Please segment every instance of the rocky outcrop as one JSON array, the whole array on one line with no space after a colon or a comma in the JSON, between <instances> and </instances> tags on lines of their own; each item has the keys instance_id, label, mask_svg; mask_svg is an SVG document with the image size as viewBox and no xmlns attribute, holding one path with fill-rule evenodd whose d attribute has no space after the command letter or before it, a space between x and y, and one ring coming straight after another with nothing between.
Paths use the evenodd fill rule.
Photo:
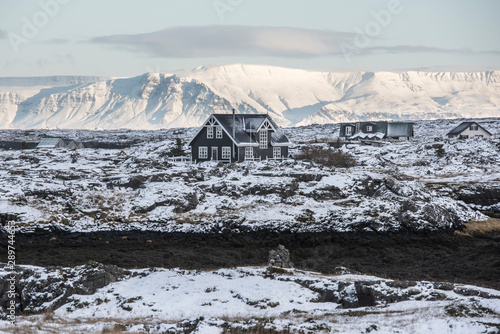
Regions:
<instances>
[{"instance_id":1,"label":"rocky outcrop","mask_svg":"<svg viewBox=\"0 0 500 334\"><path fill-rule=\"evenodd\" d=\"M163 201L155 202L149 206L141 207L134 207L135 212L142 213L147 213L153 210L158 207L165 206L173 206L173 212L180 213L187 212L196 208L199 202L198 197L196 193L192 192L193 193L180 194L184 196L180 196L173 198L169 198Z\"/></svg>"},{"instance_id":2,"label":"rocky outcrop","mask_svg":"<svg viewBox=\"0 0 500 334\"><path fill-rule=\"evenodd\" d=\"M428 185L428 187L442 194L448 195L454 199L462 201L471 207L482 212L487 215L494 218L500 218L500 186L496 184L489 184L483 183L479 185L471 183L450 184L448 183L437 183Z\"/></svg>"},{"instance_id":3,"label":"rocky outcrop","mask_svg":"<svg viewBox=\"0 0 500 334\"><path fill-rule=\"evenodd\" d=\"M220 196L224 195L233 198L238 198L242 196L253 195L263 196L271 194L276 194L284 199L295 195L299 187L297 179L293 179L288 182L278 182L275 184L253 184L249 185L243 184L241 185L228 182L222 182L219 184L213 184L209 186L199 186L204 191L209 192Z\"/></svg>"},{"instance_id":4,"label":"rocky outcrop","mask_svg":"<svg viewBox=\"0 0 500 334\"><path fill-rule=\"evenodd\" d=\"M353 282L341 281L337 281L333 284L325 284L318 281L310 280L296 280L295 282L319 294L315 302L324 303L333 303L340 304L342 308L356 308L360 307L385 305L410 300L430 300L428 301L442 300L448 298L445 292L453 290L455 293L466 296L479 296L482 298L495 298L485 292L476 288L463 288L450 283L437 282L435 283L426 282L390 280L386 281L380 280L373 281L367 280Z\"/></svg>"},{"instance_id":5,"label":"rocky outcrop","mask_svg":"<svg viewBox=\"0 0 500 334\"><path fill-rule=\"evenodd\" d=\"M468 204L473 204L482 207L487 210L495 211L500 213L500 187L471 186L473 187L464 188L460 189L457 194L457 199L461 200Z\"/></svg>"},{"instance_id":6,"label":"rocky outcrop","mask_svg":"<svg viewBox=\"0 0 500 334\"><path fill-rule=\"evenodd\" d=\"M386 199L398 204L397 219L404 228L412 230L429 229L439 226L443 228L456 229L461 228L462 223L466 222L475 217L476 213L462 203L453 201L442 200L434 195L421 183L414 181L400 181L393 177L388 177L373 195L374 198Z\"/></svg>"},{"instance_id":7,"label":"rocky outcrop","mask_svg":"<svg viewBox=\"0 0 500 334\"><path fill-rule=\"evenodd\" d=\"M69 298L74 294L89 295L94 293L99 289L113 282L119 281L131 273L128 271L113 265L106 265L91 261L83 266L71 268L51 268L35 270L28 267L17 268L16 273L16 288L17 296L16 301L18 305L17 310L25 314L35 313L39 313L49 310L54 310L68 302ZM9 275L2 276L0 280L0 292L2 292L2 297L0 300L0 307L4 313L9 301L7 296L4 292L7 288L7 276L11 276L10 272Z\"/></svg>"},{"instance_id":8,"label":"rocky outcrop","mask_svg":"<svg viewBox=\"0 0 500 334\"><path fill-rule=\"evenodd\" d=\"M283 245L279 245L276 250L271 250L269 254L268 265L268 266L273 267L288 268L292 268L293 264L290 260L290 254L288 250Z\"/></svg>"}]
</instances>

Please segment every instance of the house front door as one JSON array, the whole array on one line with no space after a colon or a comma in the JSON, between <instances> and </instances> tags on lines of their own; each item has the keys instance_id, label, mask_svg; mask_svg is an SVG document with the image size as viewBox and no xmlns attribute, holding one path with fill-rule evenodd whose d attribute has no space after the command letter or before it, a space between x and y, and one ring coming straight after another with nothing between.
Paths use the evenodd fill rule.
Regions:
<instances>
[{"instance_id":1,"label":"house front door","mask_svg":"<svg viewBox=\"0 0 500 334\"><path fill-rule=\"evenodd\" d=\"M212 147L211 152L211 156L213 161L218 161L218 148L216 147Z\"/></svg>"}]
</instances>

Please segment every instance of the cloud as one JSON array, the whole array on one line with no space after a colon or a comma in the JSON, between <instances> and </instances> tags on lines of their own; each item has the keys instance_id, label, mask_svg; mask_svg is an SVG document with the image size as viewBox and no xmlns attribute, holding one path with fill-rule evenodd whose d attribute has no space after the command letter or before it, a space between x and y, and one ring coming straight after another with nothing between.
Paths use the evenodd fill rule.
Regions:
<instances>
[{"instance_id":1,"label":"cloud","mask_svg":"<svg viewBox=\"0 0 500 334\"><path fill-rule=\"evenodd\" d=\"M52 55L50 58L42 57L38 58L37 62L36 60L36 65L40 68L45 68L50 67L55 65L68 64L73 65L75 64L75 60L73 55L68 53L63 55L59 54Z\"/></svg>"},{"instance_id":2,"label":"cloud","mask_svg":"<svg viewBox=\"0 0 500 334\"><path fill-rule=\"evenodd\" d=\"M134 35L120 35L106 36L93 38L90 42L108 44L158 57L179 58L177 57L188 58L228 56L268 56L306 58L341 53L340 46L341 42L354 38L354 33L315 30L289 27L260 27L238 26L200 26L198 27L174 27L151 33Z\"/></svg>"},{"instance_id":3,"label":"cloud","mask_svg":"<svg viewBox=\"0 0 500 334\"><path fill-rule=\"evenodd\" d=\"M500 51L474 51L470 49L447 49L435 47L406 45L386 46L375 46L380 40L373 38L365 47L357 47L357 40L359 36L355 33L287 27L260 27L226 25L216 26L173 27L150 33L131 35L117 35L96 37L90 40L91 43L107 44L115 47L156 57L173 58L187 58L241 56L268 56L292 58L308 58L343 55L349 52L349 57L362 55L408 53L443 53L466 54L500 54Z\"/></svg>"}]
</instances>

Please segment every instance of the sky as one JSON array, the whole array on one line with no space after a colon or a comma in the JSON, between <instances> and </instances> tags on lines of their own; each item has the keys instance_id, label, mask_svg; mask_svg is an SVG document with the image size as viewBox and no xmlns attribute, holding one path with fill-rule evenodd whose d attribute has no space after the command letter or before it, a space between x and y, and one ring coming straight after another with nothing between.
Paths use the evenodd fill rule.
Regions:
<instances>
[{"instance_id":1,"label":"sky","mask_svg":"<svg viewBox=\"0 0 500 334\"><path fill-rule=\"evenodd\" d=\"M146 72L166 72L203 66L233 63L259 64L327 71L428 69L443 70L487 70L500 68L500 0L215 0L25 0L0 0L0 76L92 75L122 77L139 75Z\"/></svg>"}]
</instances>

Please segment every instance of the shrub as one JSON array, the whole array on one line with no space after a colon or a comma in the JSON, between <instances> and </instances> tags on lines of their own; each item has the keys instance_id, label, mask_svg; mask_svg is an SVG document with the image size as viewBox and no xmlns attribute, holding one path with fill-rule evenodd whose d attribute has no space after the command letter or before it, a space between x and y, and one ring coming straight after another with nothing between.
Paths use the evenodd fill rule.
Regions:
<instances>
[{"instance_id":1,"label":"shrub","mask_svg":"<svg viewBox=\"0 0 500 334\"><path fill-rule=\"evenodd\" d=\"M348 168L356 165L356 161L353 156L338 149L326 149L322 147L318 146L305 146L301 148L301 153L297 155L297 159L302 159L309 160L318 164L331 167L337 167Z\"/></svg>"},{"instance_id":2,"label":"shrub","mask_svg":"<svg viewBox=\"0 0 500 334\"><path fill-rule=\"evenodd\" d=\"M165 154L170 157L179 156L184 156L185 154L184 150L183 149L183 144L180 138L175 138L176 142L174 147L168 152Z\"/></svg>"},{"instance_id":3,"label":"shrub","mask_svg":"<svg viewBox=\"0 0 500 334\"><path fill-rule=\"evenodd\" d=\"M436 146L435 152L438 158L444 157L446 153L444 148L442 144L440 144Z\"/></svg>"}]
</instances>

